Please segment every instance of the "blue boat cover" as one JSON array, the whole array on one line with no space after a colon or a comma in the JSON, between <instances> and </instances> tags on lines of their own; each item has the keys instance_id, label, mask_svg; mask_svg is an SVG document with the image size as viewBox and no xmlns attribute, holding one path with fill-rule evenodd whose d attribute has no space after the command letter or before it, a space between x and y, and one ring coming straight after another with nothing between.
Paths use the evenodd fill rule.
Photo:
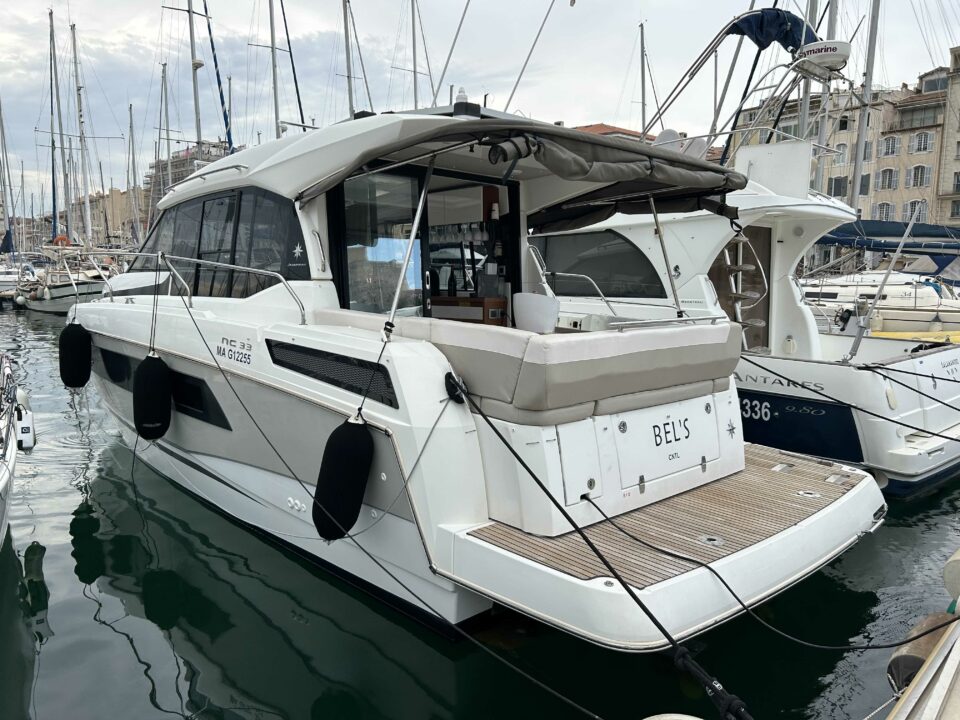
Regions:
<instances>
[{"instance_id":1,"label":"blue boat cover","mask_svg":"<svg viewBox=\"0 0 960 720\"><path fill-rule=\"evenodd\" d=\"M0 241L0 254L13 253L12 233L9 227L5 232L3 236L2 241Z\"/></svg>"},{"instance_id":2,"label":"blue boat cover","mask_svg":"<svg viewBox=\"0 0 960 720\"><path fill-rule=\"evenodd\" d=\"M764 50L775 41L790 53L806 44L818 41L816 34L803 19L792 13L778 9L766 8L746 14L730 27L727 33L746 36L756 44L760 50Z\"/></svg>"},{"instance_id":3,"label":"blue boat cover","mask_svg":"<svg viewBox=\"0 0 960 720\"><path fill-rule=\"evenodd\" d=\"M893 221L861 220L842 225L820 238L817 244L855 247L868 250L895 251L906 229L906 223ZM911 236L904 244L904 249L914 251L922 249L934 254L938 250L960 251L960 227L952 227L923 223L915 223L911 232Z\"/></svg>"}]
</instances>

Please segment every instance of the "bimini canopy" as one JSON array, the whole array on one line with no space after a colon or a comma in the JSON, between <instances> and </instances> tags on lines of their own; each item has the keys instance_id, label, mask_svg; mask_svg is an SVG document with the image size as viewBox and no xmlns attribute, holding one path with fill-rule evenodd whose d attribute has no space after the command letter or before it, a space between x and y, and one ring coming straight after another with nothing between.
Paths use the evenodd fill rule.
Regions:
<instances>
[{"instance_id":1,"label":"bimini canopy","mask_svg":"<svg viewBox=\"0 0 960 720\"><path fill-rule=\"evenodd\" d=\"M819 41L816 34L803 19L792 13L777 9L767 8L746 13L739 17L727 30L727 35L743 35L753 41L763 51L775 41L791 54L806 44Z\"/></svg>"},{"instance_id":2,"label":"bimini canopy","mask_svg":"<svg viewBox=\"0 0 960 720\"><path fill-rule=\"evenodd\" d=\"M725 193L745 187L747 180L740 173L672 151L633 141L605 137L524 119L481 119L400 113L361 118L258 146L224 158L195 173L161 202L161 209L195 195L232 186L255 185L306 204L353 175L398 163L424 163L433 156L438 167L476 175L519 181L528 186L524 199L531 227L562 221L567 228L586 225L617 212L649 212L648 198L655 198L657 211L682 212L722 206Z\"/></svg>"}]
</instances>

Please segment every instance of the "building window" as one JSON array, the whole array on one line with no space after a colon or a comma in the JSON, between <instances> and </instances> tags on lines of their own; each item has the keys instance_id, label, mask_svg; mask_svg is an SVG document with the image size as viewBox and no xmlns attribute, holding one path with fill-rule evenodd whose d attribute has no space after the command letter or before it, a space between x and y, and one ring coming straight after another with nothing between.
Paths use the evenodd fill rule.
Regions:
<instances>
[{"instance_id":1,"label":"building window","mask_svg":"<svg viewBox=\"0 0 960 720\"><path fill-rule=\"evenodd\" d=\"M891 221L895 219L894 206L892 203L888 203L880 203L874 206L873 219L883 221Z\"/></svg>"},{"instance_id":2,"label":"building window","mask_svg":"<svg viewBox=\"0 0 960 720\"><path fill-rule=\"evenodd\" d=\"M960 217L960 200L955 200L951 202L951 208L950 217L955 218Z\"/></svg>"},{"instance_id":3,"label":"building window","mask_svg":"<svg viewBox=\"0 0 960 720\"><path fill-rule=\"evenodd\" d=\"M839 120L838 127L838 131L844 131L849 130L850 121L848 115L842 115Z\"/></svg>"},{"instance_id":4,"label":"building window","mask_svg":"<svg viewBox=\"0 0 960 720\"><path fill-rule=\"evenodd\" d=\"M866 173L861 175L860 185L859 190L859 195L864 196L869 194L870 188L870 173Z\"/></svg>"},{"instance_id":5,"label":"building window","mask_svg":"<svg viewBox=\"0 0 960 720\"><path fill-rule=\"evenodd\" d=\"M827 195L834 197L846 197L848 190L848 178L845 176L838 176L834 177L828 178Z\"/></svg>"},{"instance_id":6,"label":"building window","mask_svg":"<svg viewBox=\"0 0 960 720\"><path fill-rule=\"evenodd\" d=\"M919 199L910 201L904 204L903 211L903 222L910 222L919 206L919 211L917 215L916 222L923 223L927 221L927 206L925 201Z\"/></svg>"},{"instance_id":7,"label":"building window","mask_svg":"<svg viewBox=\"0 0 960 720\"><path fill-rule=\"evenodd\" d=\"M918 108L907 110L901 110L899 113L899 125L900 129L908 129L928 126L939 125L941 121L939 106L929 106L927 107Z\"/></svg>"},{"instance_id":8,"label":"building window","mask_svg":"<svg viewBox=\"0 0 960 720\"><path fill-rule=\"evenodd\" d=\"M911 139L910 148L910 152L917 153L924 153L930 151L931 139L931 134L928 132L918 132Z\"/></svg>"},{"instance_id":9,"label":"building window","mask_svg":"<svg viewBox=\"0 0 960 720\"><path fill-rule=\"evenodd\" d=\"M878 176L876 181L878 190L886 190L897 189L898 183L899 170L892 168L886 168L878 172Z\"/></svg>"},{"instance_id":10,"label":"building window","mask_svg":"<svg viewBox=\"0 0 960 720\"><path fill-rule=\"evenodd\" d=\"M911 168L907 176L907 182L906 187L925 187L930 185L932 173L932 166L924 165L917 165Z\"/></svg>"},{"instance_id":11,"label":"building window","mask_svg":"<svg viewBox=\"0 0 960 720\"><path fill-rule=\"evenodd\" d=\"M960 142L959 140L956 144L955 158L960 160Z\"/></svg>"},{"instance_id":12,"label":"building window","mask_svg":"<svg viewBox=\"0 0 960 720\"><path fill-rule=\"evenodd\" d=\"M900 148L900 141L899 137L893 136L888 136L883 139L881 154L884 157L894 156L899 154Z\"/></svg>"},{"instance_id":13,"label":"building window","mask_svg":"<svg viewBox=\"0 0 960 720\"><path fill-rule=\"evenodd\" d=\"M838 143L835 148L836 152L834 156L834 164L840 165L842 164L846 164L847 160L846 158L847 148L847 144L843 143Z\"/></svg>"},{"instance_id":14,"label":"building window","mask_svg":"<svg viewBox=\"0 0 960 720\"><path fill-rule=\"evenodd\" d=\"M954 172L953 193L960 193L960 172Z\"/></svg>"},{"instance_id":15,"label":"building window","mask_svg":"<svg viewBox=\"0 0 960 720\"><path fill-rule=\"evenodd\" d=\"M862 159L864 162L868 162L872 160L872 149L873 151L872 141L866 141L864 145Z\"/></svg>"},{"instance_id":16,"label":"building window","mask_svg":"<svg viewBox=\"0 0 960 720\"><path fill-rule=\"evenodd\" d=\"M947 87L947 80L946 76L940 76L940 77L924 80L922 87L922 92L925 93L945 90Z\"/></svg>"}]
</instances>

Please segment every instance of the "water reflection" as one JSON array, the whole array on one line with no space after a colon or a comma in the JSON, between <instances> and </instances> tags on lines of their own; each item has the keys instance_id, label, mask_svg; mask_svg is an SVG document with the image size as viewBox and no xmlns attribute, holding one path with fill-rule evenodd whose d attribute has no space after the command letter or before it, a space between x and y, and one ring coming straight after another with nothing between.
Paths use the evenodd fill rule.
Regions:
<instances>
[{"instance_id":1,"label":"water reflection","mask_svg":"<svg viewBox=\"0 0 960 720\"><path fill-rule=\"evenodd\" d=\"M489 674L485 658L426 629L252 533L210 509L138 463L130 481L131 454L118 444L101 455L99 476L90 483L69 524L75 577L84 585L95 585L103 595L119 598L128 614L148 620L163 631L183 667L173 689L184 697L179 714L241 712L244 717L331 718L430 717L472 716L465 708L484 706L483 694L489 691L478 673ZM169 689L156 692L169 698Z\"/></svg>"},{"instance_id":2,"label":"water reflection","mask_svg":"<svg viewBox=\"0 0 960 720\"><path fill-rule=\"evenodd\" d=\"M0 605L0 708L0 717L8 718L28 717L34 694L37 671L43 647L54 634L48 625L49 590L44 578L43 563L46 547L34 541L25 550L22 564L15 552L10 529L0 543Z\"/></svg>"}]
</instances>

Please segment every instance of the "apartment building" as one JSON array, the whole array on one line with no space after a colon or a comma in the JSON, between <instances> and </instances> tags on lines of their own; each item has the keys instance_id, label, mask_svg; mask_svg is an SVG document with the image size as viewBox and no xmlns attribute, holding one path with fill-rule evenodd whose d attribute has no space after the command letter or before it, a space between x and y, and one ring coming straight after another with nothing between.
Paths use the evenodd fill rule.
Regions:
<instances>
[{"instance_id":1,"label":"apartment building","mask_svg":"<svg viewBox=\"0 0 960 720\"><path fill-rule=\"evenodd\" d=\"M874 91L870 100L860 178L853 178L861 100L845 92L832 92L827 137L828 150L817 151L821 161L820 186L813 188L833 197L848 199L851 183L857 183L856 208L861 218L907 222L919 207L919 222L960 226L960 64L960 48L953 48L950 67L939 67L922 74L914 86L903 84L899 89L881 88ZM778 141L799 135L798 101L791 101L785 109L771 141ZM757 118L758 108L744 110L742 125L766 125L771 119ZM766 141L771 132L762 130L743 140L750 144ZM815 95L811 102L811 117L819 111L819 97ZM816 124L805 137L817 137ZM812 174L811 185L816 184L816 174Z\"/></svg>"},{"instance_id":2,"label":"apartment building","mask_svg":"<svg viewBox=\"0 0 960 720\"><path fill-rule=\"evenodd\" d=\"M223 141L204 141L200 150L194 145L172 153L169 163L169 179L168 175L168 162L166 158L152 161L144 178L144 192L147 201L142 205L142 211L145 217L155 218L157 204L165 194L168 187L183 180L200 167L220 159L229 154L228 144Z\"/></svg>"}]
</instances>

